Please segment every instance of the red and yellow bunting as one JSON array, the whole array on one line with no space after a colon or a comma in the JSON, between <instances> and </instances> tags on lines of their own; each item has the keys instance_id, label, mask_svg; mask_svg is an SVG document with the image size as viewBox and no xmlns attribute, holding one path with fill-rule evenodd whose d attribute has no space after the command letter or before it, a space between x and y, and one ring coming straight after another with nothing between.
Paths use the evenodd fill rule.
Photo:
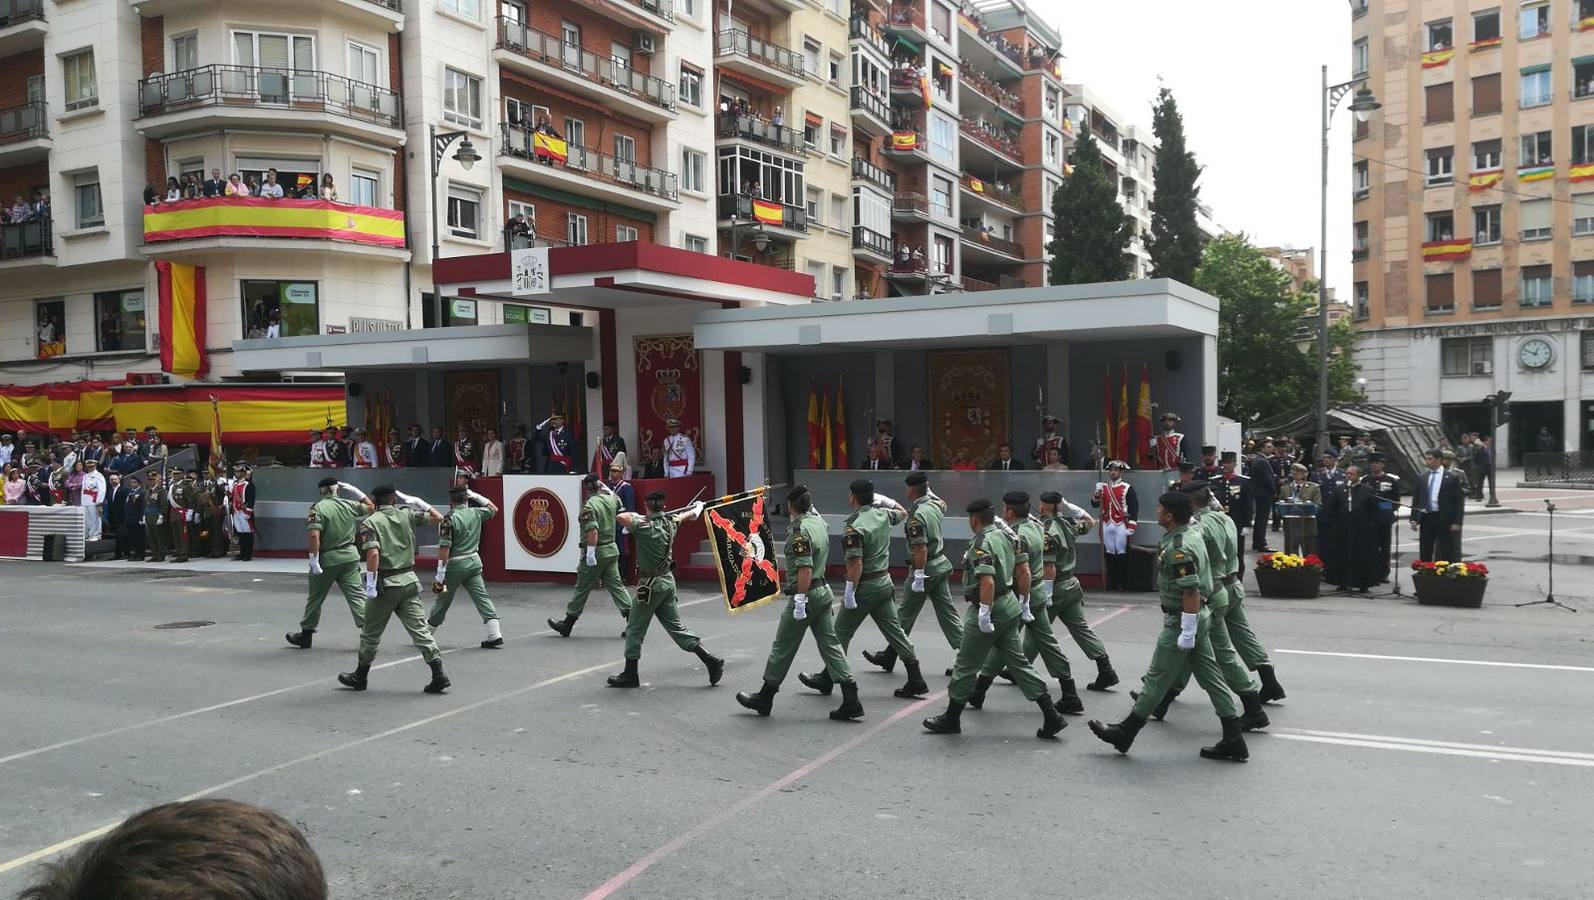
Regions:
<instances>
[{"instance_id":1,"label":"red and yellow bunting","mask_svg":"<svg viewBox=\"0 0 1594 900\"><path fill-rule=\"evenodd\" d=\"M1491 170L1482 172L1473 172L1468 179L1469 192L1481 192L1498 186L1503 178L1503 170Z\"/></svg>"},{"instance_id":2,"label":"red and yellow bunting","mask_svg":"<svg viewBox=\"0 0 1594 900\"><path fill-rule=\"evenodd\" d=\"M753 214L755 219L762 223L774 226L782 226L784 222L784 209L779 203L754 199L753 204Z\"/></svg>"},{"instance_id":3,"label":"red and yellow bunting","mask_svg":"<svg viewBox=\"0 0 1594 900\"><path fill-rule=\"evenodd\" d=\"M1574 164L1570 170L1570 181L1575 183L1594 180L1594 163Z\"/></svg>"},{"instance_id":4,"label":"red and yellow bunting","mask_svg":"<svg viewBox=\"0 0 1594 900\"><path fill-rule=\"evenodd\" d=\"M118 430L130 427L140 430L153 424L169 444L206 443L213 439L213 428L219 428L219 437L232 445L302 443L311 430L347 425L344 386L267 385L241 386L207 384L176 386L128 387L108 392L113 395L114 424Z\"/></svg>"},{"instance_id":5,"label":"red and yellow bunting","mask_svg":"<svg viewBox=\"0 0 1594 900\"><path fill-rule=\"evenodd\" d=\"M1427 69L1439 67L1448 63L1454 56L1454 49L1441 49L1427 51L1422 54L1422 68Z\"/></svg>"},{"instance_id":6,"label":"red and yellow bunting","mask_svg":"<svg viewBox=\"0 0 1594 900\"><path fill-rule=\"evenodd\" d=\"M984 185L981 179L970 176L967 182L967 185L972 192L984 194Z\"/></svg>"},{"instance_id":7,"label":"red and yellow bunting","mask_svg":"<svg viewBox=\"0 0 1594 900\"><path fill-rule=\"evenodd\" d=\"M1578 29L1580 32L1594 30L1594 16L1581 18L1578 24Z\"/></svg>"},{"instance_id":8,"label":"red and yellow bunting","mask_svg":"<svg viewBox=\"0 0 1594 900\"><path fill-rule=\"evenodd\" d=\"M256 198L210 198L179 201L144 207L144 238L146 243L228 236L302 238L323 239L399 248L404 246L404 224L402 211L312 200L276 200Z\"/></svg>"},{"instance_id":9,"label":"red and yellow bunting","mask_svg":"<svg viewBox=\"0 0 1594 900\"><path fill-rule=\"evenodd\" d=\"M533 136L533 155L540 159L550 159L562 164L567 161L568 153L568 142L564 139L540 132L535 132Z\"/></svg>"},{"instance_id":10,"label":"red and yellow bunting","mask_svg":"<svg viewBox=\"0 0 1594 900\"><path fill-rule=\"evenodd\" d=\"M206 350L207 299L204 268L164 261L156 261L160 330L160 354L162 371L182 377L202 378L208 373L208 356Z\"/></svg>"},{"instance_id":11,"label":"red and yellow bunting","mask_svg":"<svg viewBox=\"0 0 1594 900\"><path fill-rule=\"evenodd\" d=\"M960 10L957 15L958 17L958 23L961 28L973 34L977 35L979 31L978 25L970 16Z\"/></svg>"},{"instance_id":12,"label":"red and yellow bunting","mask_svg":"<svg viewBox=\"0 0 1594 900\"><path fill-rule=\"evenodd\" d=\"M1469 257L1472 251L1472 240L1450 240L1444 241L1427 242L1422 245L1423 259L1428 262L1461 260Z\"/></svg>"},{"instance_id":13,"label":"red and yellow bunting","mask_svg":"<svg viewBox=\"0 0 1594 900\"><path fill-rule=\"evenodd\" d=\"M0 430L11 432L26 431L35 434L47 432L63 438L75 431L111 431L114 427L111 386L122 384L122 380L87 380L30 386L0 385Z\"/></svg>"},{"instance_id":14,"label":"red and yellow bunting","mask_svg":"<svg viewBox=\"0 0 1594 900\"><path fill-rule=\"evenodd\" d=\"M1497 37L1478 40L1471 42L1469 46L1471 50L1476 51L1502 46L1502 37Z\"/></svg>"}]
</instances>

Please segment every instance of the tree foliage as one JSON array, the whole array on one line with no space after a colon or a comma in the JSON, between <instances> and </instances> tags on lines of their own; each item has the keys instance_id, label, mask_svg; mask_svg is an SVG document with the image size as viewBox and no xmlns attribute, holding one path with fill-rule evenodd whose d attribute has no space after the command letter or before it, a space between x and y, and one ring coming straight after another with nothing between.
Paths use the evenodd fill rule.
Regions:
<instances>
[{"instance_id":1,"label":"tree foliage","mask_svg":"<svg viewBox=\"0 0 1594 900\"><path fill-rule=\"evenodd\" d=\"M1074 150L1072 173L1066 176L1052 198L1055 237L1048 249L1052 254L1048 273L1050 284L1076 284L1127 280L1131 270L1126 254L1132 232L1132 221L1117 202L1117 188L1107 173L1100 148L1085 128Z\"/></svg>"},{"instance_id":2,"label":"tree foliage","mask_svg":"<svg viewBox=\"0 0 1594 900\"><path fill-rule=\"evenodd\" d=\"M1201 167L1187 148L1182 118L1171 91L1164 87L1160 92L1153 119L1153 130L1158 142L1155 158L1154 189L1151 205L1151 231L1147 246L1151 261L1152 277L1174 279L1190 285L1202 260L1203 237L1197 223Z\"/></svg>"}]
</instances>

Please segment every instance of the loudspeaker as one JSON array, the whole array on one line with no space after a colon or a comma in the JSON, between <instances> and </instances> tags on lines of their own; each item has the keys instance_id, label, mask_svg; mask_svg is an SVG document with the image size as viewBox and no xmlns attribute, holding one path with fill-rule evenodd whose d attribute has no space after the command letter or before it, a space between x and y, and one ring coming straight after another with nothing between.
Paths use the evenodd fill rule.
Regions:
<instances>
[{"instance_id":1,"label":"loudspeaker","mask_svg":"<svg viewBox=\"0 0 1594 900\"><path fill-rule=\"evenodd\" d=\"M1165 355L1165 366L1168 371L1172 372L1180 370L1182 366L1182 355L1178 349L1167 351Z\"/></svg>"},{"instance_id":2,"label":"loudspeaker","mask_svg":"<svg viewBox=\"0 0 1594 900\"><path fill-rule=\"evenodd\" d=\"M361 396L363 392L363 388L360 383L350 382L347 386L347 395L352 398L357 398Z\"/></svg>"},{"instance_id":3,"label":"loudspeaker","mask_svg":"<svg viewBox=\"0 0 1594 900\"><path fill-rule=\"evenodd\" d=\"M601 378L598 372L594 371L590 371L586 373L585 381L588 389L595 390L601 386Z\"/></svg>"},{"instance_id":4,"label":"loudspeaker","mask_svg":"<svg viewBox=\"0 0 1594 900\"><path fill-rule=\"evenodd\" d=\"M753 377L753 373L750 367L742 365L739 369L738 377L740 385L749 385Z\"/></svg>"}]
</instances>

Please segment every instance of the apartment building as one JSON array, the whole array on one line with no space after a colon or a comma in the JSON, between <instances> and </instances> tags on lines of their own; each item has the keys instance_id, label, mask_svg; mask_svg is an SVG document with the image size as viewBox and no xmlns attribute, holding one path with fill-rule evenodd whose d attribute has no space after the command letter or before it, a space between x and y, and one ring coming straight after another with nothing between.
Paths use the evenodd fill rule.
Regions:
<instances>
[{"instance_id":1,"label":"apartment building","mask_svg":"<svg viewBox=\"0 0 1594 900\"><path fill-rule=\"evenodd\" d=\"M1496 441L1516 464L1543 427L1567 451L1594 447L1594 174L1594 1L1534 0L1507 3L1424 0L1367 0L1352 3L1352 68L1383 105L1367 122L1356 127L1353 144L1353 315L1363 334L1357 354L1370 398L1441 419L1451 431L1488 431L1489 417L1484 398L1500 389L1512 391L1512 420Z\"/></svg>"},{"instance_id":2,"label":"apartment building","mask_svg":"<svg viewBox=\"0 0 1594 900\"><path fill-rule=\"evenodd\" d=\"M1155 158L1156 142L1149 129L1130 124L1101 99L1097 92L1085 85L1071 84L1066 86L1067 119L1076 134L1088 128L1100 146L1109 177L1117 183L1119 204L1132 219L1133 231L1128 252L1131 278L1150 277L1151 263L1147 244L1151 225L1151 202L1154 190Z\"/></svg>"}]
</instances>

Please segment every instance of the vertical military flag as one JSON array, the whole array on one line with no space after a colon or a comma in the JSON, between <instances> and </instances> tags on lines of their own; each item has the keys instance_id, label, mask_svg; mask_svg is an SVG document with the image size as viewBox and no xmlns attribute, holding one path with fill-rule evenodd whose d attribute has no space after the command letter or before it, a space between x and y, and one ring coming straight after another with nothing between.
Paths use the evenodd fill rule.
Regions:
<instances>
[{"instance_id":1,"label":"vertical military flag","mask_svg":"<svg viewBox=\"0 0 1594 900\"><path fill-rule=\"evenodd\" d=\"M721 498L708 507L705 517L717 570L729 613L735 614L755 608L781 595L774 558L774 545L766 511L767 487L761 487L754 490Z\"/></svg>"},{"instance_id":2,"label":"vertical military flag","mask_svg":"<svg viewBox=\"0 0 1594 900\"><path fill-rule=\"evenodd\" d=\"M1138 466L1138 454L1134 447L1131 431L1129 410L1127 365L1124 365L1120 382L1119 403L1117 414L1115 445L1119 457L1132 466Z\"/></svg>"},{"instance_id":3,"label":"vertical military flag","mask_svg":"<svg viewBox=\"0 0 1594 900\"><path fill-rule=\"evenodd\" d=\"M822 469L834 469L833 444L833 439L830 412L830 396L828 380L826 380L823 392L821 416L823 456L822 461Z\"/></svg>"},{"instance_id":4,"label":"vertical military flag","mask_svg":"<svg viewBox=\"0 0 1594 900\"><path fill-rule=\"evenodd\" d=\"M813 469L821 468L823 457L821 446L822 432L820 418L818 390L811 380L808 404L807 428L809 449L808 468Z\"/></svg>"},{"instance_id":5,"label":"vertical military flag","mask_svg":"<svg viewBox=\"0 0 1594 900\"><path fill-rule=\"evenodd\" d=\"M1112 392L1112 381L1110 365L1106 365L1104 373L1103 388L1103 414L1105 422L1105 430L1103 438L1103 451L1108 460L1116 458L1116 444L1115 419Z\"/></svg>"},{"instance_id":6,"label":"vertical military flag","mask_svg":"<svg viewBox=\"0 0 1594 900\"><path fill-rule=\"evenodd\" d=\"M848 446L847 442L842 379L838 376L836 395L835 420L835 468L842 469L850 468L848 456Z\"/></svg>"},{"instance_id":7,"label":"vertical military flag","mask_svg":"<svg viewBox=\"0 0 1594 900\"><path fill-rule=\"evenodd\" d=\"M1149 373L1147 366L1143 362L1139 391L1135 424L1136 438L1136 446L1142 448L1141 452L1149 454L1150 440L1155 434L1151 407Z\"/></svg>"},{"instance_id":8,"label":"vertical military flag","mask_svg":"<svg viewBox=\"0 0 1594 900\"><path fill-rule=\"evenodd\" d=\"M206 354L206 302L204 268L163 261L156 261L160 327L161 370L174 375L202 379L208 372L208 358Z\"/></svg>"},{"instance_id":9,"label":"vertical military flag","mask_svg":"<svg viewBox=\"0 0 1594 900\"><path fill-rule=\"evenodd\" d=\"M225 469L223 457L222 433L219 415L219 401L215 395L209 395L209 401L211 406L210 435L210 458L208 467L212 477L218 477Z\"/></svg>"}]
</instances>

